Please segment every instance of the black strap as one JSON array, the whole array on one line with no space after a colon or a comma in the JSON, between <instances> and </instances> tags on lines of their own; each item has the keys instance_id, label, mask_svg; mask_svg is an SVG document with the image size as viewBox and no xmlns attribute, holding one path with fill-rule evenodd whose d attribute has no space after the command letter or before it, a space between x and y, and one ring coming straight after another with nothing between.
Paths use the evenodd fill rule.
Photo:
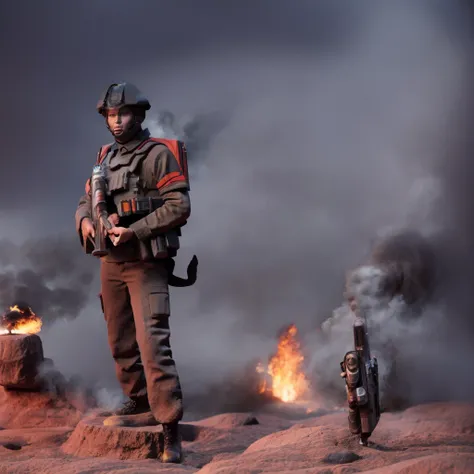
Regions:
<instances>
[{"instance_id":1,"label":"black strap","mask_svg":"<svg viewBox=\"0 0 474 474\"><path fill-rule=\"evenodd\" d=\"M192 286L196 282L197 278L198 259L196 255L194 255L187 267L187 279L184 279L173 274L173 270L174 272L175 263L173 259L169 258L166 263L168 272L168 282L169 286L178 287L185 287Z\"/></svg>"}]
</instances>

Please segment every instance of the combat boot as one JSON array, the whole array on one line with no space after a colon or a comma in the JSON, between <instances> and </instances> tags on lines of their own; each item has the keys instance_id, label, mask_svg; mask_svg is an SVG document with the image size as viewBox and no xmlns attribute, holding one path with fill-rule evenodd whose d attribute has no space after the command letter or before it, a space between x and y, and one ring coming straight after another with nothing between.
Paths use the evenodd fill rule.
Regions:
<instances>
[{"instance_id":1,"label":"combat boot","mask_svg":"<svg viewBox=\"0 0 474 474\"><path fill-rule=\"evenodd\" d=\"M180 463L182 459L182 454L181 441L179 433L179 426L177 422L175 423L163 424L163 428L164 446L162 455L161 459L163 463Z\"/></svg>"},{"instance_id":2,"label":"combat boot","mask_svg":"<svg viewBox=\"0 0 474 474\"><path fill-rule=\"evenodd\" d=\"M149 402L147 396L143 396L141 397L132 397L127 401L123 404L122 408L119 409L112 414L115 416L122 416L135 415L145 413L150 411L150 407Z\"/></svg>"}]
</instances>

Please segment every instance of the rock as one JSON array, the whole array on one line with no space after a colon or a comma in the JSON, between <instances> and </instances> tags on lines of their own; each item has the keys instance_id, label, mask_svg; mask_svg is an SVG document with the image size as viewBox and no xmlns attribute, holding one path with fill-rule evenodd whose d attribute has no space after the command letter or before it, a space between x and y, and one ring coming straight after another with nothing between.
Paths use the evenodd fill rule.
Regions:
<instances>
[{"instance_id":1,"label":"rock","mask_svg":"<svg viewBox=\"0 0 474 474\"><path fill-rule=\"evenodd\" d=\"M43 346L39 335L17 334L0 335L0 385L10 389L37 389L39 382L38 378L39 372L39 368L44 360Z\"/></svg>"},{"instance_id":2,"label":"rock","mask_svg":"<svg viewBox=\"0 0 474 474\"><path fill-rule=\"evenodd\" d=\"M103 456L118 459L135 459L158 458L160 450L162 433L161 426L136 427L112 426L104 426L104 420L101 418L86 418L80 421L69 438L62 446L62 451L67 454L84 457L90 457Z\"/></svg>"},{"instance_id":3,"label":"rock","mask_svg":"<svg viewBox=\"0 0 474 474\"><path fill-rule=\"evenodd\" d=\"M122 474L153 474L158 472L178 474L243 474L247 473L310 474L348 474L361 472L379 474L428 474L438 472L458 474L473 472L474 458L474 432L473 427L474 405L458 403L439 403L418 406L395 414L384 414L372 437L369 447L359 446L358 437L350 434L347 427L347 414L343 412L292 421L257 412L259 424L245 425L246 421L254 415L247 413L228 413L180 425L184 454L184 464L174 466L164 465L157 460L162 446L162 426L135 427L103 426L104 417L90 416L82 420L75 429L45 427L13 429L10 425L0 432L0 474L21 474L28 471L37 474L76 474L80 472ZM14 404L8 407L25 421L32 419L31 407L41 405L34 399L42 394L30 392L28 403ZM62 409L49 403L47 421L62 416ZM6 443L22 446L21 450L3 447ZM0 411L4 405L4 400L0 400Z\"/></svg>"},{"instance_id":4,"label":"rock","mask_svg":"<svg viewBox=\"0 0 474 474\"><path fill-rule=\"evenodd\" d=\"M244 413L232 413L220 415L192 423L183 422L178 425L185 452L185 463L196 467L200 467L206 464L217 455L222 454L243 452L251 443L265 435L281 428L288 428L288 424L262 414L262 424L255 424L256 418ZM105 418L95 414L84 419L78 424L69 438L62 446L62 451L67 454L83 457L105 457L123 460L135 460L159 457L162 447L162 426L124 426L104 424Z\"/></svg>"},{"instance_id":5,"label":"rock","mask_svg":"<svg viewBox=\"0 0 474 474\"><path fill-rule=\"evenodd\" d=\"M258 420L253 416L246 413L227 413L225 414L216 415L200 421L196 423L202 426L219 428L220 429L229 429L240 426L247 426L252 425L259 424Z\"/></svg>"},{"instance_id":6,"label":"rock","mask_svg":"<svg viewBox=\"0 0 474 474\"><path fill-rule=\"evenodd\" d=\"M423 456L417 458L395 463L389 466L372 470L364 471L366 474L424 474L441 473L464 474L472 473L474 470L474 454L462 453L448 454L435 454Z\"/></svg>"},{"instance_id":7,"label":"rock","mask_svg":"<svg viewBox=\"0 0 474 474\"><path fill-rule=\"evenodd\" d=\"M324 416L330 412L326 408L311 406L306 403L287 403L278 401L272 404L269 404L262 408L259 412L270 414L290 420L300 420L309 418L313 418L316 416Z\"/></svg>"},{"instance_id":8,"label":"rock","mask_svg":"<svg viewBox=\"0 0 474 474\"><path fill-rule=\"evenodd\" d=\"M243 425L244 426L258 425L259 423L259 422L256 417L252 416L248 416L246 420L244 420Z\"/></svg>"},{"instance_id":9,"label":"rock","mask_svg":"<svg viewBox=\"0 0 474 474\"><path fill-rule=\"evenodd\" d=\"M79 422L72 434L62 447L63 452L78 456L104 456L119 459L136 459L157 458L162 449L162 428L155 420L153 425L146 426L134 424L127 425L114 423L133 423L129 417L111 417L105 419L95 416L86 418ZM200 428L189 424L179 424L180 434L183 442L191 442L197 438ZM119 418L126 419L127 421L122 420L118 421ZM112 422L105 422L113 418Z\"/></svg>"},{"instance_id":10,"label":"rock","mask_svg":"<svg viewBox=\"0 0 474 474\"><path fill-rule=\"evenodd\" d=\"M350 435L347 426L347 414L341 412L299 421L289 428L274 432L257 440L244 451L234 456L214 458L202 468L199 474L237 474L249 472L291 474L314 474L319 473L347 474L354 472L421 474L437 472L467 473L474 457L474 434L471 428L474 420L474 406L469 404L440 403L423 405L395 414L385 414L374 432L371 445L367 447L359 446L358 437ZM351 460L352 464L343 464Z\"/></svg>"},{"instance_id":11,"label":"rock","mask_svg":"<svg viewBox=\"0 0 474 474\"><path fill-rule=\"evenodd\" d=\"M350 451L342 451L340 452L331 453L323 457L322 462L330 464L344 464L353 462L361 459L361 457L355 453Z\"/></svg>"}]
</instances>

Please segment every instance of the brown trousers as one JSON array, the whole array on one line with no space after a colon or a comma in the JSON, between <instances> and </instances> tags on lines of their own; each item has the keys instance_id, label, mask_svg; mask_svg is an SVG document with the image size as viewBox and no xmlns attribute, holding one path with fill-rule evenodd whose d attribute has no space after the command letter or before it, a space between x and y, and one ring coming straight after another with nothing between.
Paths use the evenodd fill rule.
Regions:
<instances>
[{"instance_id":1,"label":"brown trousers","mask_svg":"<svg viewBox=\"0 0 474 474\"><path fill-rule=\"evenodd\" d=\"M116 366L117 377L125 394L130 397L147 396L154 416L159 423L172 423L180 420L183 414L181 386L170 346L170 335L169 320L170 312L167 270L161 261L147 262L136 261L123 263L101 262L101 287L103 308L108 331L108 340Z\"/></svg>"}]
</instances>

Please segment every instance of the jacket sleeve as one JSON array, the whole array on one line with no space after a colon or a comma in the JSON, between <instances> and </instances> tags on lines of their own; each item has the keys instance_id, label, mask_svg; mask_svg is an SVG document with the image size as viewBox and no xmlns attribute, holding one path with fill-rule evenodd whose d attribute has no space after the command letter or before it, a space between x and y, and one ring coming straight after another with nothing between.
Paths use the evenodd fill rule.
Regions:
<instances>
[{"instance_id":1,"label":"jacket sleeve","mask_svg":"<svg viewBox=\"0 0 474 474\"><path fill-rule=\"evenodd\" d=\"M88 218L91 219L91 196L90 192L89 179L86 184L86 193L80 198L78 206L75 214L76 232L78 233L81 245L84 245L81 229L81 225L84 218Z\"/></svg>"},{"instance_id":2,"label":"jacket sleeve","mask_svg":"<svg viewBox=\"0 0 474 474\"><path fill-rule=\"evenodd\" d=\"M144 241L150 238L168 231L183 224L189 218L191 209L187 180L178 162L170 150L163 146L157 146L159 153L152 153L144 160L143 169L145 173L151 173L154 182L159 191L164 204L153 212L145 217L134 223L130 227L139 239Z\"/></svg>"}]
</instances>

